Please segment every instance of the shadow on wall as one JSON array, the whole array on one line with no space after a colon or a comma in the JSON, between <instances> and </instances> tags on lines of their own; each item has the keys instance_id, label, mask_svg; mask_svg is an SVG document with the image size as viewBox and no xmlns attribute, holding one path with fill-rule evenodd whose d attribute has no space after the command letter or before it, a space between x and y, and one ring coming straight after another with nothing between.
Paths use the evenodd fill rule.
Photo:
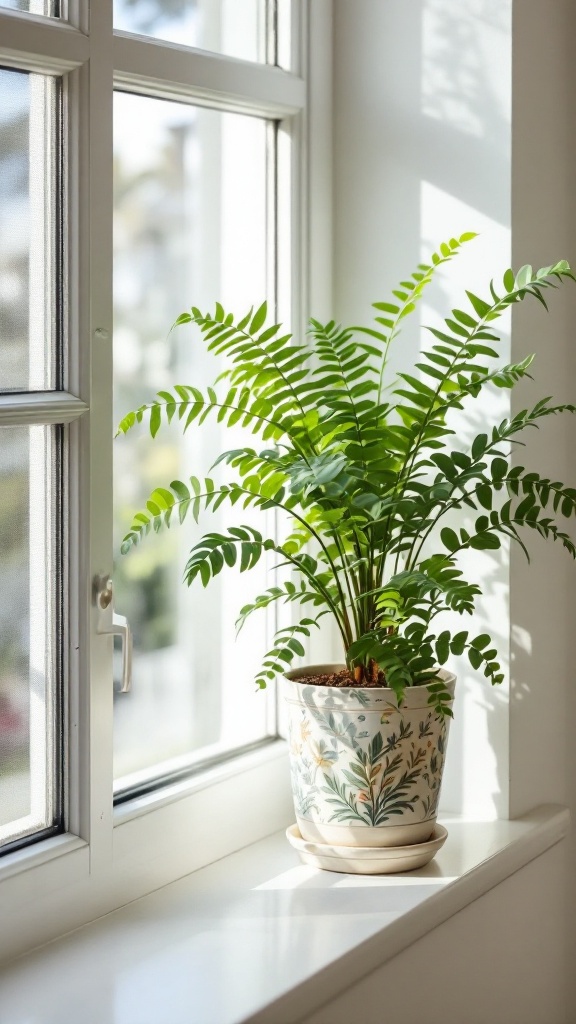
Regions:
<instances>
[{"instance_id":1,"label":"shadow on wall","mask_svg":"<svg viewBox=\"0 0 576 1024\"><path fill-rule=\"evenodd\" d=\"M347 323L365 322L371 302L386 298L401 276L429 256L442 239L471 230L481 234L430 288L418 314L409 321L392 357L390 371L412 368L428 339L422 325L435 325L455 307L466 308L465 288L485 295L491 276L500 276L510 264L511 70L511 0L422 0L408 4L401 0L363 0L359 6L336 0L335 165L336 252L335 263L336 317ZM442 801L443 809L479 818L508 815L508 687L493 690L461 662L456 666L460 683L451 731ZM462 567L469 578L479 580L485 593L473 623L467 617L462 626L492 633L506 667L510 644L508 603L509 559L506 549L495 553L476 552ZM475 436L510 413L509 393L495 390L489 401L476 406L473 401L454 423L458 446L465 448ZM510 348L509 321L502 320L501 355L507 362Z\"/></svg>"}]
</instances>

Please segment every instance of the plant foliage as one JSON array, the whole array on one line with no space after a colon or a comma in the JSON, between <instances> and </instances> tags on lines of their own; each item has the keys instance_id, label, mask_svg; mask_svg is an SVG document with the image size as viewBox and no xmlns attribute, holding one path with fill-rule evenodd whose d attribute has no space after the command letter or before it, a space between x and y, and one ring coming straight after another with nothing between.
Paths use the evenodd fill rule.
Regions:
<instances>
[{"instance_id":1,"label":"plant foliage","mask_svg":"<svg viewBox=\"0 0 576 1024\"><path fill-rule=\"evenodd\" d=\"M477 435L467 450L458 445L449 415L477 398L488 385L511 389L527 376L532 357L515 364L497 365L498 321L511 305L532 298L546 306L545 293L573 275L566 260L536 271L527 266L505 272L502 285L491 284L483 297L467 292L466 308L452 310L441 329L429 328L431 341L411 373L403 372L387 383L388 351L439 266L452 259L473 234L450 239L395 290L390 301L376 303L373 325L348 328L311 319L308 341L297 341L269 318L266 302L238 320L218 303L213 314L194 308L180 315L173 326L195 325L209 350L229 363L213 389L180 384L124 417L117 432L122 434L146 420L153 438L166 423L178 421L183 429L215 420L227 426L242 425L260 440L258 446L228 450L217 459L235 471L235 479L222 485L194 476L154 489L144 510L137 513L121 549L126 552L148 534L226 504L285 511L293 521L293 531L283 543L266 537L248 525L206 535L192 548L185 570L186 583L206 585L227 566L249 571L268 550L280 557L287 579L240 609L239 627L251 613L278 601L307 606L300 622L279 632L256 680L261 687L305 651L301 641L327 612L337 623L347 665L358 682L391 685L400 699L406 686L427 684L434 709L447 715L449 695L437 674L451 655L466 655L471 665L496 684L504 678L490 636L434 629L436 617L448 609L464 614L472 613L480 586L463 578L457 556L468 548L496 551L508 537L526 549L522 535L532 531L562 544L574 558L576 545L556 520L576 513L576 490L519 466L509 467L507 450L528 427L537 427L544 417L576 411L573 405L554 405L550 397ZM443 518L454 509L470 510L473 527L453 529Z\"/></svg>"}]
</instances>

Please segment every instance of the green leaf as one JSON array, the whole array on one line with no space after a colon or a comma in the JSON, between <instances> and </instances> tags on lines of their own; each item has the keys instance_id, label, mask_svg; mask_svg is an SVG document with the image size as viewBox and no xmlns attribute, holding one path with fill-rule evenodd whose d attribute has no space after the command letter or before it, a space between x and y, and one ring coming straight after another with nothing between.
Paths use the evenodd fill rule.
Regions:
<instances>
[{"instance_id":1,"label":"green leaf","mask_svg":"<svg viewBox=\"0 0 576 1024\"><path fill-rule=\"evenodd\" d=\"M525 265L520 268L516 275L514 287L517 290L524 288L527 283L531 281L533 274L532 267L529 265Z\"/></svg>"},{"instance_id":2,"label":"green leaf","mask_svg":"<svg viewBox=\"0 0 576 1024\"><path fill-rule=\"evenodd\" d=\"M493 496L492 488L487 484L482 483L477 485L475 493L478 500L482 507L488 510L492 510Z\"/></svg>"},{"instance_id":3,"label":"green leaf","mask_svg":"<svg viewBox=\"0 0 576 1024\"><path fill-rule=\"evenodd\" d=\"M488 442L488 438L487 434L483 433L478 435L473 442L471 450L472 458L477 461L483 454L486 449Z\"/></svg>"},{"instance_id":4,"label":"green leaf","mask_svg":"<svg viewBox=\"0 0 576 1024\"><path fill-rule=\"evenodd\" d=\"M504 275L503 282L505 288L508 293L512 292L515 286L515 279L513 271L511 269L507 269Z\"/></svg>"},{"instance_id":5,"label":"green leaf","mask_svg":"<svg viewBox=\"0 0 576 1024\"><path fill-rule=\"evenodd\" d=\"M297 340L279 324L266 324L266 302L237 319L219 303L207 314L194 306L175 323L193 322L207 351L215 355L219 375L213 388L176 384L123 417L118 429L120 436L143 424L155 438L165 422L192 431L209 424L219 433L228 427L250 430L260 442L220 453L214 465L226 465L235 475L224 485L192 474L167 486L157 480L143 509L135 514L122 542L123 552L180 521L218 512L218 530L204 534L189 552L184 581L205 586L228 568L249 573L269 551L294 576L243 604L239 620L278 601L297 604L334 617L348 664L371 673L375 661L400 701L407 686L426 685L435 714L450 716L450 695L438 677L438 664L465 653L493 684L503 679L494 646L483 636L469 642L467 631L433 633L432 623L438 613L472 613L481 587L465 580L457 562L464 549L494 551L513 538L525 549L522 527L557 542L576 558L576 543L551 517L576 513L576 490L516 465L510 470L505 457L510 445L524 440L522 432L561 412L576 412L576 405L553 405L548 398L493 425L487 387L512 388L528 375L531 356L515 364L499 365L496 322L517 301L543 300L550 290L574 275L564 260L534 272L529 266L504 274L504 288L491 282L485 299L468 291L469 307L449 310L441 330L431 329L431 346L408 371L393 375L390 350L434 275L474 234L470 232L444 241L411 275L404 274L390 301L374 303L374 324L354 328L312 319L307 339ZM260 688L304 653L304 639L318 620L303 618L298 625L278 631L255 682ZM289 524L283 544L267 538L252 526L219 526L232 507L261 511ZM481 424L467 451L457 425L475 400L470 422ZM470 509L478 516L473 528L460 525ZM204 449L202 443L185 447L197 458ZM493 495L504 490L502 508Z\"/></svg>"},{"instance_id":6,"label":"green leaf","mask_svg":"<svg viewBox=\"0 0 576 1024\"><path fill-rule=\"evenodd\" d=\"M249 330L252 335L256 334L260 329L264 323L267 315L267 302L264 301L253 316Z\"/></svg>"},{"instance_id":7,"label":"green leaf","mask_svg":"<svg viewBox=\"0 0 576 1024\"><path fill-rule=\"evenodd\" d=\"M495 457L491 463L491 470L492 480L496 483L501 482L506 476L508 469L508 463L503 457Z\"/></svg>"},{"instance_id":8,"label":"green leaf","mask_svg":"<svg viewBox=\"0 0 576 1024\"><path fill-rule=\"evenodd\" d=\"M190 323L192 320L192 316L188 313L181 313L176 319L174 323L173 327L186 323Z\"/></svg>"},{"instance_id":9,"label":"green leaf","mask_svg":"<svg viewBox=\"0 0 576 1024\"><path fill-rule=\"evenodd\" d=\"M491 306L473 293L467 290L466 294L476 313L483 319L489 311L490 313Z\"/></svg>"},{"instance_id":10,"label":"green leaf","mask_svg":"<svg viewBox=\"0 0 576 1024\"><path fill-rule=\"evenodd\" d=\"M468 656L470 663L474 669L480 668L483 659L480 651L473 647L468 647Z\"/></svg>"},{"instance_id":11,"label":"green leaf","mask_svg":"<svg viewBox=\"0 0 576 1024\"><path fill-rule=\"evenodd\" d=\"M155 404L151 407L150 416L150 422L149 427L152 438L154 438L158 432L161 424L161 411L159 405Z\"/></svg>"},{"instance_id":12,"label":"green leaf","mask_svg":"<svg viewBox=\"0 0 576 1024\"><path fill-rule=\"evenodd\" d=\"M451 552L455 551L460 546L460 542L454 530L447 528L443 528L440 535L442 542L447 549Z\"/></svg>"},{"instance_id":13,"label":"green leaf","mask_svg":"<svg viewBox=\"0 0 576 1024\"><path fill-rule=\"evenodd\" d=\"M494 533L483 532L470 538L470 546L477 550L498 550L501 546L501 539Z\"/></svg>"},{"instance_id":14,"label":"green leaf","mask_svg":"<svg viewBox=\"0 0 576 1024\"><path fill-rule=\"evenodd\" d=\"M396 315L401 311L399 306L384 302L377 302L372 304L373 308Z\"/></svg>"},{"instance_id":15,"label":"green leaf","mask_svg":"<svg viewBox=\"0 0 576 1024\"><path fill-rule=\"evenodd\" d=\"M442 665L447 661L450 653L450 633L446 630L440 634L436 642L436 654L439 664Z\"/></svg>"},{"instance_id":16,"label":"green leaf","mask_svg":"<svg viewBox=\"0 0 576 1024\"><path fill-rule=\"evenodd\" d=\"M468 631L461 631L454 636L450 641L450 650L453 655L458 656L462 654L464 650L468 636Z\"/></svg>"}]
</instances>

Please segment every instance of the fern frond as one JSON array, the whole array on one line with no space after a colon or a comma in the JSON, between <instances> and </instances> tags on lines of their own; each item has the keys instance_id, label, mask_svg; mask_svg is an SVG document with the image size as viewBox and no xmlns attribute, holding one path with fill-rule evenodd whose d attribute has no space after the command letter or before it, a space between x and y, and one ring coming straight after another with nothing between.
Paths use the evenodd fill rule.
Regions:
<instances>
[{"instance_id":1,"label":"fern frond","mask_svg":"<svg viewBox=\"0 0 576 1024\"><path fill-rule=\"evenodd\" d=\"M451 556L469 548L480 550L497 550L501 547L503 538L507 537L519 543L529 560L528 552L518 533L519 527L535 530L544 538L559 542L576 559L576 545L570 536L559 528L552 518L541 515L542 510L535 493L530 493L514 506L512 500L508 500L502 507L476 519L473 534L463 528L458 531L445 527L440 534L440 540Z\"/></svg>"},{"instance_id":2,"label":"fern frond","mask_svg":"<svg viewBox=\"0 0 576 1024\"><path fill-rule=\"evenodd\" d=\"M239 633L249 616L255 611L262 610L279 601L283 603L297 603L302 604L311 603L316 606L324 604L324 598L315 590L309 589L304 581L300 581L298 585L290 580L279 585L272 587L241 608L236 624L237 633ZM330 585L330 574L325 573L323 583ZM338 595L334 587L332 589L333 599L338 600Z\"/></svg>"},{"instance_id":3,"label":"fern frond","mask_svg":"<svg viewBox=\"0 0 576 1024\"><path fill-rule=\"evenodd\" d=\"M378 385L378 403L380 402L390 346L400 332L402 322L416 307L422 296L424 289L431 281L437 269L452 259L458 252L462 245L476 237L476 233L469 232L441 244L438 251L433 253L430 264L421 263L408 279L402 280L393 293L396 302L377 302L372 306L381 314L375 318L378 325L378 329L355 326L352 330L365 333L378 340L384 346L379 355L381 362Z\"/></svg>"},{"instance_id":4,"label":"fern frond","mask_svg":"<svg viewBox=\"0 0 576 1024\"><path fill-rule=\"evenodd\" d=\"M248 526L230 527L227 534L217 533L208 533L192 548L184 572L184 579L189 587L198 577L205 588L213 577L219 574L225 566L234 567L237 563L241 573L257 565L265 551L279 551L274 540L264 538L255 528Z\"/></svg>"},{"instance_id":5,"label":"fern frond","mask_svg":"<svg viewBox=\"0 0 576 1024\"><path fill-rule=\"evenodd\" d=\"M423 447L435 446L444 434L446 413L451 406L449 400L443 401L443 393L460 392L486 384L490 372L477 359L485 354L477 348L478 342L487 339L493 342L500 339L486 326L501 316L511 305L524 299L528 295L541 296L543 290L554 286L554 280L573 276L566 261L561 261L553 266L534 272L528 267L521 269L515 277L511 270L504 274L504 294L499 296L491 282L491 303L468 294L477 318L462 311L454 310L454 319L445 319L446 331L431 329L433 334L443 342L451 353L442 369L430 362L425 354L418 368L432 378L432 387L406 373L400 375L409 387L402 389L401 397L411 396L410 414L412 419L407 428L411 436L402 474L402 481L410 478L416 460Z\"/></svg>"},{"instance_id":6,"label":"fern frond","mask_svg":"<svg viewBox=\"0 0 576 1024\"><path fill-rule=\"evenodd\" d=\"M173 517L177 515L179 523L183 523L189 513L197 523L202 508L217 510L224 501L229 501L232 506L242 499L244 509L255 503L262 505L269 499L260 492L252 491L235 483L225 484L217 487L211 478L200 479L192 475L187 482L177 480L172 481L169 488L156 488L151 494L146 504L146 509L135 514L129 531L122 540L121 552L125 554L151 532L157 532L170 527Z\"/></svg>"},{"instance_id":7,"label":"fern frond","mask_svg":"<svg viewBox=\"0 0 576 1024\"><path fill-rule=\"evenodd\" d=\"M274 403L276 417L281 420L291 414L301 429L301 440L307 439L309 450L315 450L307 424L307 409L314 406L314 396L310 397L310 385L304 386L311 373L306 367L310 353L305 345L292 343L292 334L280 335L280 323L264 327L267 315L267 303L263 302L254 314L253 309L237 323L217 304L215 315L204 314L196 307L178 317L173 327L189 323L197 324L207 344L207 348L217 356L226 355L233 365L229 372L230 381L234 387L248 388L255 397Z\"/></svg>"},{"instance_id":8,"label":"fern frond","mask_svg":"<svg viewBox=\"0 0 576 1024\"><path fill-rule=\"evenodd\" d=\"M279 601L312 605L335 617L349 668L359 668L372 683L380 671L400 699L406 685L426 684L435 712L450 715L450 697L437 671L448 657L463 654L493 682L502 681L496 653L485 635L471 639L466 631L433 633L429 625L444 610L470 614L481 588L465 580L457 566L457 555L467 548L496 551L505 541L516 540L528 554L523 538L528 530L559 543L576 558L576 544L555 519L576 516L576 488L507 461L508 446L523 443L522 432L552 415L576 411L576 405L553 405L549 397L478 434L467 450L460 451L449 416L492 387L511 388L530 375L532 358L498 366L498 320L515 304L531 296L545 306L547 291L574 275L565 261L535 271L528 266L504 274L502 286L491 282L486 298L468 291L466 309L453 309L411 372L398 373L389 403L381 399L389 348L435 274L474 234L450 239L394 291L391 302L375 303L375 326L353 328L310 320L309 345L298 342L278 324L268 322L265 302L238 321L219 304L207 315L194 306L175 323L196 325L210 352L229 361L213 389L180 385L159 393L152 403L128 413L118 426L121 435L146 422L153 438L164 424L177 423L185 430L208 421L249 430L263 441L261 450L248 444L221 453L213 466L224 463L237 473L238 481L217 486L211 478L192 478L156 488L133 522L122 547L125 552L150 533L228 504L286 512L295 525L283 544L266 538L252 527L240 526L206 534L191 550L185 572L186 582L207 584L227 566L248 571L270 552L299 579L271 587L241 609L238 626L253 612ZM291 663L317 619L303 619L299 625L280 632L257 681L260 686ZM459 508L474 512L473 527L443 526L442 516ZM425 559L421 551L436 535L439 546Z\"/></svg>"},{"instance_id":9,"label":"fern frond","mask_svg":"<svg viewBox=\"0 0 576 1024\"><path fill-rule=\"evenodd\" d=\"M202 424L212 415L227 427L238 425L261 435L263 440L276 442L284 438L289 438L299 451L303 432L294 421L294 416L279 417L274 402L260 396L254 397L249 387L232 387L220 398L212 388L208 388L205 394L192 385L175 385L173 391L160 391L154 401L129 412L118 424L116 435L126 434L135 426L148 419L151 437L155 437L162 426L178 420L184 432L195 422Z\"/></svg>"},{"instance_id":10,"label":"fern frond","mask_svg":"<svg viewBox=\"0 0 576 1024\"><path fill-rule=\"evenodd\" d=\"M278 675L287 671L296 656L305 657L305 649L299 637L310 638L311 628L319 628L319 619L329 611L325 609L314 618L302 618L298 624L284 628L276 632L272 649L264 656L262 669L255 678L257 686L262 689Z\"/></svg>"},{"instance_id":11,"label":"fern frond","mask_svg":"<svg viewBox=\"0 0 576 1024\"><path fill-rule=\"evenodd\" d=\"M323 401L330 413L326 422L326 430L332 439L339 432L340 439L351 438L359 445L363 445L363 426L369 426L365 419L368 413L369 422L379 419L380 410L374 408L372 402L366 403L361 401L368 395L373 395L377 388L378 371L369 358L380 354L374 346L356 342L352 331L344 329L333 321L323 326L319 321L311 319L309 332L315 340L315 351L321 365L313 371L314 375L323 375L324 386L327 390L323 397Z\"/></svg>"}]
</instances>

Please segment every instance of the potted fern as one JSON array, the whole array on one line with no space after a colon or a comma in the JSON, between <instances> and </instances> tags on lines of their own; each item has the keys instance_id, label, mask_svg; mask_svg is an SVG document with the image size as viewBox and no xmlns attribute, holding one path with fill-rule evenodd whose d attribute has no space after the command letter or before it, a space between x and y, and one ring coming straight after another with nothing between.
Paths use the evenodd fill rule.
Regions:
<instances>
[{"instance_id":1,"label":"potted fern","mask_svg":"<svg viewBox=\"0 0 576 1024\"><path fill-rule=\"evenodd\" d=\"M375 319L371 325L348 328L311 319L307 341L297 341L268 318L266 303L238 320L219 305L207 315L195 307L179 316L174 326L195 325L210 351L231 361L218 391L181 383L123 418L117 433L124 434L146 419L153 437L166 422L179 421L184 429L217 416L220 423L248 427L263 443L224 452L217 461L235 469L235 479L219 486L195 476L156 488L122 543L125 554L151 532L226 504L284 511L294 527L285 541L267 537L250 525L208 534L191 549L184 575L187 585L207 584L225 568L251 569L268 550L280 558L286 578L240 609L239 625L255 612L277 601L303 607L300 619L279 631L255 681L260 688L283 676L289 705L293 788L299 833L292 829L292 842L323 866L368 871L415 866L430 858L444 837L434 828L455 679L444 667L451 656L463 656L494 685L503 680L496 649L488 634L436 626L443 612L470 614L481 591L477 583L465 580L457 560L465 549L497 550L507 538L526 548L521 535L533 531L564 546L574 558L576 547L554 516L570 517L576 511L576 490L507 462L507 451L530 426L576 407L553 404L549 398L485 430L465 450L451 427L451 415L489 387L512 388L528 375L532 357L515 364L497 365L497 321L514 303L533 298L546 306L545 292L573 275L566 260L534 272L530 266L504 273L503 284L482 297L467 291L466 309L454 309L440 330L431 328L431 341L413 370L387 381L388 351L438 268L452 259L473 233L449 240L396 289L390 301L374 303ZM289 671L294 658L305 656L303 642L326 614L333 618L342 642L342 663ZM463 508L474 520L468 528L449 526L449 513Z\"/></svg>"}]
</instances>

